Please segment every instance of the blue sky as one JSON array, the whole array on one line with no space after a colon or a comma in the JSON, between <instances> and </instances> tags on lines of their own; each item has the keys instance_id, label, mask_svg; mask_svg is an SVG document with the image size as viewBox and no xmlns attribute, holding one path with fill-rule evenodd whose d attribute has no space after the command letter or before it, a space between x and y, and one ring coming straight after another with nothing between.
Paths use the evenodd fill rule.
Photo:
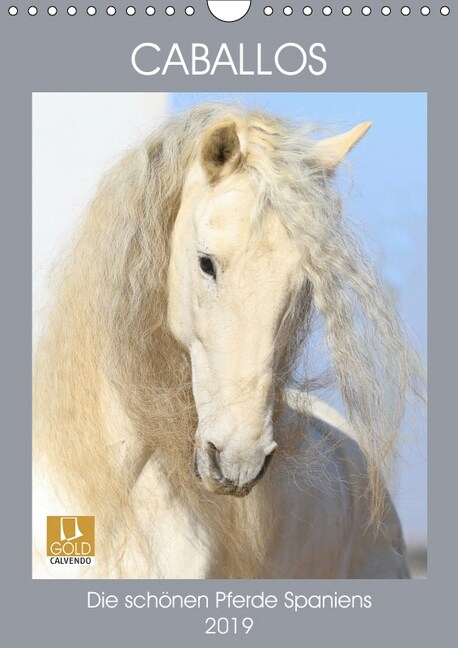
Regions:
<instances>
[{"instance_id":1,"label":"blue sky","mask_svg":"<svg viewBox=\"0 0 458 648\"><path fill-rule=\"evenodd\" d=\"M191 105L205 101L233 100L251 107L258 107L298 120L316 123L342 131L368 119L374 123L367 135L350 154L351 170L344 168L337 177L343 200L344 214L351 218L366 248L397 296L402 317L416 346L426 361L427 321L426 287L427 277L427 94L421 93L173 93L171 100L172 111L183 110ZM406 420L405 429L406 441L401 449L397 481L393 489L407 537L418 541L426 538L426 423L423 416L412 417Z\"/></svg>"}]
</instances>

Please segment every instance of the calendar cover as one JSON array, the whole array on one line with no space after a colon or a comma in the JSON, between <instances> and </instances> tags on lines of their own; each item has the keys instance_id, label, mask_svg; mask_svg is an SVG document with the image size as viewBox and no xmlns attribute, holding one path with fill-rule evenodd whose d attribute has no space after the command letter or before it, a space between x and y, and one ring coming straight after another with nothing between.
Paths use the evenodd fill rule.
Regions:
<instances>
[{"instance_id":1,"label":"calendar cover","mask_svg":"<svg viewBox=\"0 0 458 648\"><path fill-rule=\"evenodd\" d=\"M2 238L4 441L2 491L8 533L4 533L8 644L44 639L52 645L79 645L87 632L91 641L125 645L126 641L198 645L210 639L253 646L314 641L321 645L384 646L390 641L429 646L438 631L447 632L454 553L453 478L456 460L453 397L455 316L453 294L454 221L456 8L440 2L290 3L232 0L142 4L22 3L3 6L1 19L4 234Z\"/></svg>"}]
</instances>

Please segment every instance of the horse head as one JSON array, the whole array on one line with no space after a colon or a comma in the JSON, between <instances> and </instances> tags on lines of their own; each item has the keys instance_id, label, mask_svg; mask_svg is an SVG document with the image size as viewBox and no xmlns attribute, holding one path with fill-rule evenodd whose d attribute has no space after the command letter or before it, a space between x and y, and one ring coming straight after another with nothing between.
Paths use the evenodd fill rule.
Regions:
<instances>
[{"instance_id":1,"label":"horse head","mask_svg":"<svg viewBox=\"0 0 458 648\"><path fill-rule=\"evenodd\" d=\"M168 278L168 322L173 335L188 351L191 360L193 393L198 415L198 424L195 443L195 471L209 491L240 496L246 495L264 473L277 446L273 423L276 385L282 357L281 332L308 280L301 258L301 250L281 217L281 207L267 199L266 179L252 171L257 165L268 164L269 148L276 135L247 130L243 125L230 120L212 126L203 136L199 155L190 168L183 187L181 203L173 230ZM370 124L366 123L341 136L314 143L317 165L323 177L329 173L367 130ZM282 182L278 168L271 167L273 181Z\"/></svg>"}]
</instances>

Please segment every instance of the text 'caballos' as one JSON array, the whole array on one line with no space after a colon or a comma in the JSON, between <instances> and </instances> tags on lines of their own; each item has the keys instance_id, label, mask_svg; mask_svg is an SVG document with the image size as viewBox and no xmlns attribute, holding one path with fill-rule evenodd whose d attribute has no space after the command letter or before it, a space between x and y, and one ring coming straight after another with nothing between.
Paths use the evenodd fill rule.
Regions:
<instances>
[{"instance_id":1,"label":"text 'caballos'","mask_svg":"<svg viewBox=\"0 0 458 648\"><path fill-rule=\"evenodd\" d=\"M317 42L307 46L292 42L284 43L266 52L261 43L247 45L240 43L234 48L223 42L217 47L211 48L204 43L193 43L185 49L175 42L170 46L165 47L153 42L143 42L134 49L131 56L132 66L137 73L144 76L163 75L172 72L188 76L216 75L224 71L234 76L268 76L278 72L287 76L295 76L302 73L320 76L326 71L327 63L324 57L326 49L323 43Z\"/></svg>"}]
</instances>

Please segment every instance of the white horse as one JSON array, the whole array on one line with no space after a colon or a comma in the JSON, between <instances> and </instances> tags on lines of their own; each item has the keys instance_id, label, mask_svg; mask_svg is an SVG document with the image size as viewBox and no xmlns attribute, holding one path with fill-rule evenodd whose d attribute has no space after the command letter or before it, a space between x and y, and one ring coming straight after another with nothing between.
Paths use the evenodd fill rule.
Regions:
<instances>
[{"instance_id":1,"label":"white horse","mask_svg":"<svg viewBox=\"0 0 458 648\"><path fill-rule=\"evenodd\" d=\"M400 330L393 305L346 228L333 187L333 170L371 125L367 122L340 136L318 141L305 129L265 114L225 105L202 105L172 119L129 155L103 180L68 259L62 266L46 329L36 353L34 397L35 519L35 577L224 578L409 578L402 528L381 476L402 419L405 390L414 387L417 374L414 356ZM45 555L44 516L55 515L96 515L96 561L84 570L50 566ZM329 409L308 394L309 380L292 389L295 376L304 374L303 362L314 310L324 318L333 370L346 408L350 437Z\"/></svg>"}]
</instances>

